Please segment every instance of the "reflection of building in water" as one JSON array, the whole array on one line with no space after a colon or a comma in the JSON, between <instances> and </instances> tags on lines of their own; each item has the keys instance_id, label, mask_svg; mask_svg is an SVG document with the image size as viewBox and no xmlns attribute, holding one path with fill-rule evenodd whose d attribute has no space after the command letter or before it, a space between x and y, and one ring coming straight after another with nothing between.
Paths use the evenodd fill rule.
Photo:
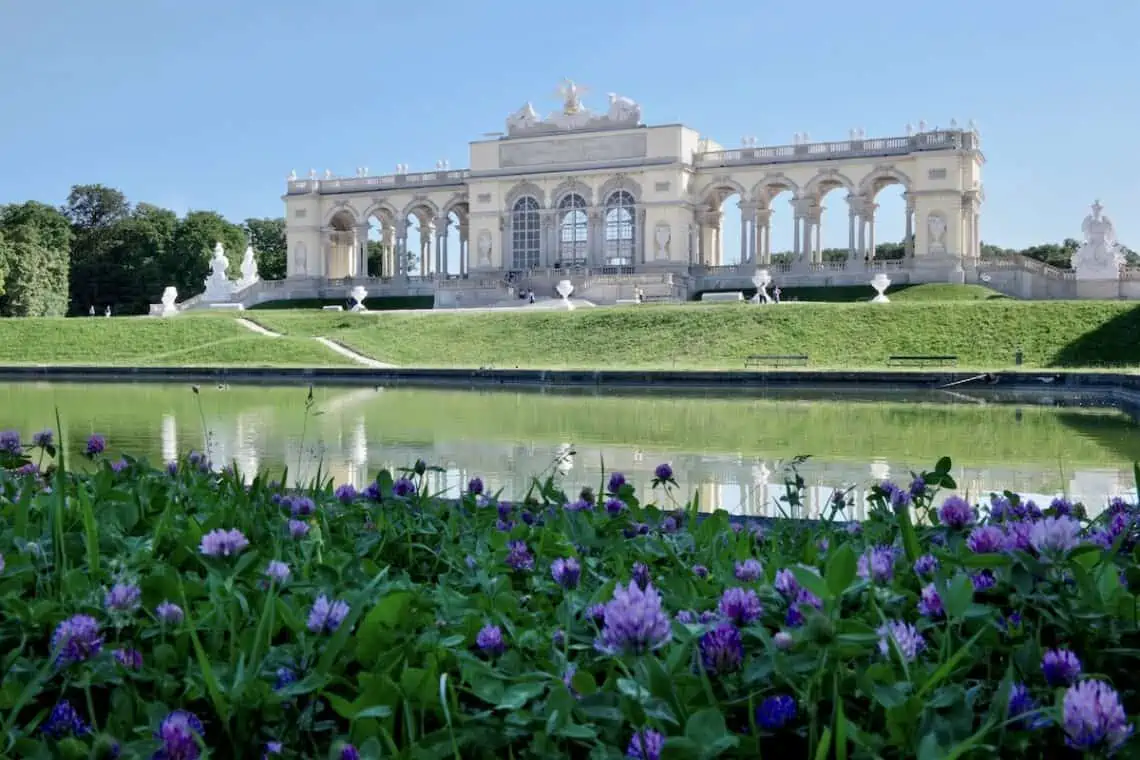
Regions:
<instances>
[{"instance_id":1,"label":"reflection of building in water","mask_svg":"<svg viewBox=\"0 0 1140 760\"><path fill-rule=\"evenodd\" d=\"M162 419L160 437L161 435L161 449L163 462L168 462L175 461L179 458L179 454L177 436L177 425L175 416L171 414L165 414Z\"/></svg>"}]
</instances>

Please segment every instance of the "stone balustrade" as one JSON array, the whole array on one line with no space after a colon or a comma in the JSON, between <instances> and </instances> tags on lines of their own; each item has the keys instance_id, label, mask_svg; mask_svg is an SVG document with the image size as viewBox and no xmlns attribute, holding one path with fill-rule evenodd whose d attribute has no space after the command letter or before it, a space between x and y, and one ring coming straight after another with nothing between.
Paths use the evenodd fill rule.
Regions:
<instances>
[{"instance_id":1,"label":"stone balustrade","mask_svg":"<svg viewBox=\"0 0 1140 760\"><path fill-rule=\"evenodd\" d=\"M901 156L923 151L936 150L969 150L978 148L978 134L967 130L925 132L904 137L869 138L765 147L750 147L728 150L705 152L696 156L697 168L708 168L800 162L871 157Z\"/></svg>"}]
</instances>

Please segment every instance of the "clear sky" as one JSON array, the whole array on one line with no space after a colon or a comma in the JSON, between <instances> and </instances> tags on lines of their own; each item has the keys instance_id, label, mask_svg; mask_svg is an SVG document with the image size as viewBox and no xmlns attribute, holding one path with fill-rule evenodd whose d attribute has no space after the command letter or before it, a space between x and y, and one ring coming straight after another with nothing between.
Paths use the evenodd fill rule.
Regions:
<instances>
[{"instance_id":1,"label":"clear sky","mask_svg":"<svg viewBox=\"0 0 1140 760\"><path fill-rule=\"evenodd\" d=\"M977 119L986 157L982 236L986 242L1015 247L1076 236L1091 200L1101 198L1122 242L1140 249L1140 59L1135 51L1140 5L1136 0L819 0L812 2L650 0L547 2L440 0L435 2L272 0L106 0L0 0L0 203L33 199L59 204L73 183L102 183L122 189L129 197L176 209L216 209L232 219L282 215L284 180L290 169L352 174L359 165L384 174L403 162L416 172L446 158L454 169L467 165L467 141L503 127L504 117L530 99L542 114L556 108L555 88L567 76L589 87L585 105L602 108L610 90L641 102L646 123L686 123L731 148L746 134L765 144L788 144L794 132L808 132L814 140L843 139L854 126L873 136L901 135L907 122L940 126ZM902 203L895 188L882 196L878 241L902 238ZM835 218L824 226L824 245L846 246L846 219ZM790 247L790 223L775 224L773 250Z\"/></svg>"}]
</instances>

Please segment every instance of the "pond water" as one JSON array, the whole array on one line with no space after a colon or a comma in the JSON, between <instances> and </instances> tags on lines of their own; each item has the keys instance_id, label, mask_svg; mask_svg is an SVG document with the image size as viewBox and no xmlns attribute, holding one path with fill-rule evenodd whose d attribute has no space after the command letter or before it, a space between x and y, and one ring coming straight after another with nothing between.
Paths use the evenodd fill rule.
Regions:
<instances>
[{"instance_id":1,"label":"pond water","mask_svg":"<svg viewBox=\"0 0 1140 760\"><path fill-rule=\"evenodd\" d=\"M17 429L26 436L55 424L57 408L70 449L78 450L92 432L106 435L112 456L122 452L160 463L192 450L207 450L216 464L236 461L244 473L264 469L306 479L321 471L362 488L381 468L409 467L418 457L442 469L434 486L456 493L475 474L509 498L524 495L533 478L557 471L571 494L586 485L598 488L606 471L619 470L640 489L647 488L656 464L670 462L686 498L697 492L703 509L721 507L736 513L776 516L789 461L800 454L811 457L798 468L808 487L807 502L797 516L814 517L835 487L857 486L857 492L886 477L909 481L909 471L930 468L940 456L951 456L961 493L976 497L1004 487L1045 500L1061 493L1086 501L1097 512L1107 496L1135 494L1131 463L1140 459L1140 426L1119 410L1078 405L1075 399L937 392L904 395L814 391L745 395L610 394L361 387L314 387L310 403L307 387L202 386L196 395L189 385L118 384L0 383L0 429ZM863 517L859 507L849 518Z\"/></svg>"}]
</instances>

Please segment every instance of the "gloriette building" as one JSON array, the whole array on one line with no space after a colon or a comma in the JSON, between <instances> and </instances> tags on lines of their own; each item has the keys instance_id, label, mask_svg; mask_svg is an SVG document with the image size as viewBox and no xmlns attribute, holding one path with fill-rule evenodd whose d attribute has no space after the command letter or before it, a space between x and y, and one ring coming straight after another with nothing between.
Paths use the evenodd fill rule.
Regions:
<instances>
[{"instance_id":1,"label":"gloriette building","mask_svg":"<svg viewBox=\"0 0 1140 760\"><path fill-rule=\"evenodd\" d=\"M854 132L848 140L822 143L798 139L788 146L726 148L681 124L645 125L637 102L611 93L607 109L595 111L584 106L581 88L569 81L562 87L563 107L543 119L529 102L506 119L505 132L470 143L469 168L455 170L441 164L435 170L374 176L362 169L351 177L290 176L285 196L288 251L288 279L258 287L257 299L343 295L345 288L362 283L373 295L434 293L439 306L486 304L504 300L518 287L546 288L561 279L571 279L579 295L602 303L628 297L638 287L651 296L680 297L703 289L746 288L756 268L769 268L779 282L790 284L866 284L872 272L888 269L896 282L965 281L976 268L980 250L981 167L984 161L975 129L927 130L924 124L902 136L870 138ZM906 257L899 261L875 261L877 194L889 185L902 185L906 206ZM769 232L775 196L790 191L791 207L775 210L795 216L793 260L773 264ZM847 261L823 261L820 231L824 210L848 218ZM739 255L725 250L721 206L734 193L740 197ZM378 229L385 253L369 274L367 262L369 231ZM406 265L409 250L422 262L412 274Z\"/></svg>"}]
</instances>

